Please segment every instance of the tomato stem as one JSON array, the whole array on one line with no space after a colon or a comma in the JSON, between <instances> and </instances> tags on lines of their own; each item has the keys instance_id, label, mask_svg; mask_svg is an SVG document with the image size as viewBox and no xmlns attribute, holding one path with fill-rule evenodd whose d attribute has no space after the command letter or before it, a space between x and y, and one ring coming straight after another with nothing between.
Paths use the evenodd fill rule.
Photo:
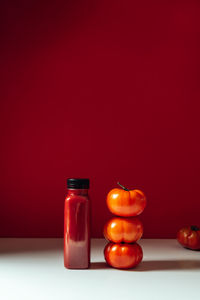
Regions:
<instances>
[{"instance_id":1,"label":"tomato stem","mask_svg":"<svg viewBox=\"0 0 200 300\"><path fill-rule=\"evenodd\" d=\"M126 191L128 191L130 190L120 184L118 181L117 183L120 187Z\"/></svg>"},{"instance_id":2,"label":"tomato stem","mask_svg":"<svg viewBox=\"0 0 200 300\"><path fill-rule=\"evenodd\" d=\"M200 229L199 230L198 226L196 226L192 225L191 228L191 230L195 231L199 231Z\"/></svg>"}]
</instances>

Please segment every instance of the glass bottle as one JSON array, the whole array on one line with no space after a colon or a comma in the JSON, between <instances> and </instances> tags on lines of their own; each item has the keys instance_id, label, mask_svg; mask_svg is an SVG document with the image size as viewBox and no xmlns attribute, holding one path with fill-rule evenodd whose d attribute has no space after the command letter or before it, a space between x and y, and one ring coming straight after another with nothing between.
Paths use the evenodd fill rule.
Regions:
<instances>
[{"instance_id":1,"label":"glass bottle","mask_svg":"<svg viewBox=\"0 0 200 300\"><path fill-rule=\"evenodd\" d=\"M64 217L64 264L66 268L73 269L84 269L89 268L90 262L90 219L89 198L88 194L89 184L89 179L73 178L69 178L67 181L68 192L65 200Z\"/></svg>"}]
</instances>

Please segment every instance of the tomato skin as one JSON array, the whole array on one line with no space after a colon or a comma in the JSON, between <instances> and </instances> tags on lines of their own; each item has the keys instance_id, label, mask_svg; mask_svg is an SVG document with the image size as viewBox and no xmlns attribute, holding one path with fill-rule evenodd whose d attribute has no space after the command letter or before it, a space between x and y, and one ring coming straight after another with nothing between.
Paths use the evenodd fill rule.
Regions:
<instances>
[{"instance_id":1,"label":"tomato skin","mask_svg":"<svg viewBox=\"0 0 200 300\"><path fill-rule=\"evenodd\" d=\"M115 243L122 243L120 242L128 243L132 243L137 241L142 237L143 233L143 226L141 221L136 217L130 218L126 218L114 217L107 222L104 227L104 237L108 240Z\"/></svg>"},{"instance_id":2,"label":"tomato skin","mask_svg":"<svg viewBox=\"0 0 200 300\"><path fill-rule=\"evenodd\" d=\"M136 266L142 261L143 255L142 249L140 245L136 243L132 244L122 244L108 243L105 248L104 251L104 256L107 263L112 267L120 269L127 269L132 268Z\"/></svg>"},{"instance_id":3,"label":"tomato skin","mask_svg":"<svg viewBox=\"0 0 200 300\"><path fill-rule=\"evenodd\" d=\"M190 227L185 227L179 230L177 234L177 239L180 244L185 247L194 250L199 250L200 248L200 230L198 227L194 226L188 226Z\"/></svg>"},{"instance_id":4,"label":"tomato skin","mask_svg":"<svg viewBox=\"0 0 200 300\"><path fill-rule=\"evenodd\" d=\"M110 191L107 196L107 204L108 208L111 212L112 213L118 216L127 217L137 216L142 213L146 205L146 197L142 191L140 190L127 190L116 188Z\"/></svg>"}]
</instances>

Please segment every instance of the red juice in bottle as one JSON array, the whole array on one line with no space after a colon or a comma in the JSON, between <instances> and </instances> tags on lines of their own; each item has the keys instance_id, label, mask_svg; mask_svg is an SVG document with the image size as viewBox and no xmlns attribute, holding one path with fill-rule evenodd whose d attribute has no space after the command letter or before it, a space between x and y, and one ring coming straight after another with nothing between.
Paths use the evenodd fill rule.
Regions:
<instances>
[{"instance_id":1,"label":"red juice in bottle","mask_svg":"<svg viewBox=\"0 0 200 300\"><path fill-rule=\"evenodd\" d=\"M89 179L70 178L67 181L68 192L65 200L64 217L64 267L71 269L84 269L89 268L90 262L90 212L88 191L89 187Z\"/></svg>"}]
</instances>

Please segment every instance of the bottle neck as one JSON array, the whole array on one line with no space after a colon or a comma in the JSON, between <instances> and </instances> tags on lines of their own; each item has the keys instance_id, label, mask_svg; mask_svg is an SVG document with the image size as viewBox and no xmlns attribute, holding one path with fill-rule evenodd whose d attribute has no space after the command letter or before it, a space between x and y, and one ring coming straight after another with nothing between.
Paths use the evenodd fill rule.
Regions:
<instances>
[{"instance_id":1,"label":"bottle neck","mask_svg":"<svg viewBox=\"0 0 200 300\"><path fill-rule=\"evenodd\" d=\"M68 189L67 192L68 190L68 195L83 195L87 196L88 194L88 189Z\"/></svg>"}]
</instances>

